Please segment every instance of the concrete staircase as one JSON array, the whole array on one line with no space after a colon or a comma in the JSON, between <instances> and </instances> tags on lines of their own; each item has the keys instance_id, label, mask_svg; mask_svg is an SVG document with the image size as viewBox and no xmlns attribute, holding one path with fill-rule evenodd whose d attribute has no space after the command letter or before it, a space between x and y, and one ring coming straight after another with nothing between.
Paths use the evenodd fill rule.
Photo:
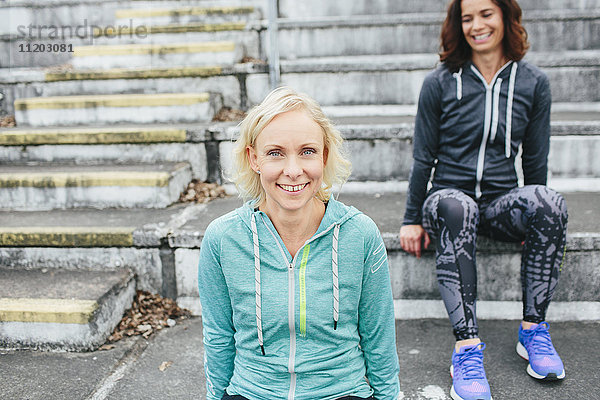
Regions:
<instances>
[{"instance_id":1,"label":"concrete staircase","mask_svg":"<svg viewBox=\"0 0 600 400\"><path fill-rule=\"evenodd\" d=\"M134 277L135 287L178 299L179 304L200 313L196 276L198 250L207 224L240 204L235 197L200 205L175 203L190 179L221 181L221 172L230 165L231 139L237 136L236 122L211 122L221 106L244 110L261 101L269 90L267 61L266 1L189 0L50 2L42 9L29 0L21 0L0 6L0 16L12 16L0 35L0 72L1 112L16 115L17 128L0 129L0 280L10 289L14 278L44 282L49 274L67 278L52 281L64 289L39 290L39 295L0 291L0 347L30 347L74 350L95 348L103 341L127 306L127 301L114 301L111 315L98 324L104 299L128 299L132 284L119 283L80 299L65 282L103 273ZM346 137L354 167L351 181L344 186L341 199L372 215L382 231L389 253L397 318L446 317L436 289L432 253L417 261L400 250L397 236L403 212L406 184L411 161L415 106L423 77L438 63L436 54L446 0L324 2L279 0L279 41L282 82L315 96ZM542 68L550 77L553 96L550 185L566 193L571 218L565 270L549 317L560 320L600 319L600 298L595 288L599 285L600 227L594 221L600 202L600 56L600 1L521 0L532 47L526 58ZM481 318L520 318L519 247L482 240L479 244ZM40 334L70 320L58 316L50 323L16 316L33 315L39 311L9 311L16 299L35 299L34 304L52 304L59 314L61 299L78 298L91 309L64 337ZM57 44L46 32L38 38L37 26L50 24L77 27L87 18L87 35L72 35L64 41L73 51L36 54L19 51L19 44ZM33 23L31 36L24 29Z\"/></svg>"},{"instance_id":2,"label":"concrete staircase","mask_svg":"<svg viewBox=\"0 0 600 400\"><path fill-rule=\"evenodd\" d=\"M11 26L0 42L3 56L0 83L3 113L14 114L18 128L0 130L0 283L0 348L24 348L70 350L93 350L104 342L131 303L135 288L177 298L174 253L166 238L188 219L202 212L204 206L175 204L191 180L219 179L218 143L214 140L211 121L221 107L244 108L244 76L253 71L253 64L240 64L247 57L257 61L261 8L239 2L138 2L121 3L91 2L85 6L90 15L96 11L102 16L84 37L70 36L66 50L35 55L18 50L19 26ZM29 15L26 23L42 24L53 16L44 14L30 1L0 7L0 14ZM76 26L79 4L48 4L48 8L64 18L65 25ZM40 38L28 37L25 43L49 46L57 41L47 34ZM145 33L126 31L124 20ZM247 28L250 23L258 27L253 31ZM232 124L219 124L221 130Z\"/></svg>"}]
</instances>

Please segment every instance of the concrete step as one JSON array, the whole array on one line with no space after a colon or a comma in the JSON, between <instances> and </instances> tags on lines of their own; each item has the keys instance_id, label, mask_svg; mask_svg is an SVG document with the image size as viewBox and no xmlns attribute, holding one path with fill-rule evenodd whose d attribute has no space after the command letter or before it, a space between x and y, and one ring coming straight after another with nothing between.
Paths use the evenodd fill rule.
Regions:
<instances>
[{"instance_id":1,"label":"concrete step","mask_svg":"<svg viewBox=\"0 0 600 400\"><path fill-rule=\"evenodd\" d=\"M94 350L104 343L118 323L126 310L130 308L135 291L135 281L133 275L127 271L113 272L29 270L20 270L0 269L0 349L34 349L71 351Z\"/></svg>"},{"instance_id":2,"label":"concrete step","mask_svg":"<svg viewBox=\"0 0 600 400\"><path fill-rule=\"evenodd\" d=\"M414 13L435 12L445 12L448 2L447 0L405 0L400 2L395 0L356 0L351 2L310 0L301 1L287 0L278 0L280 17L293 18L328 16L339 16ZM600 9L600 1L596 0L520 0L519 4L523 10L552 10L575 9Z\"/></svg>"},{"instance_id":3,"label":"concrete step","mask_svg":"<svg viewBox=\"0 0 600 400\"><path fill-rule=\"evenodd\" d=\"M138 44L120 45L88 46L74 47L72 64L74 68L81 69L137 68L135 67L165 68L175 66L186 66L231 65L241 60L243 56L234 42L226 41L218 42L183 43L161 44L150 44L142 45Z\"/></svg>"},{"instance_id":4,"label":"concrete step","mask_svg":"<svg viewBox=\"0 0 600 400\"><path fill-rule=\"evenodd\" d=\"M137 163L151 164L169 162L185 162L191 166L192 178L204 181L218 173L215 163L208 154L207 147L211 149L209 124L200 125L164 126L122 126L75 128L70 127L26 129L0 129L0 164L40 162L68 163L93 165L102 164L109 164L119 165Z\"/></svg>"},{"instance_id":5,"label":"concrete step","mask_svg":"<svg viewBox=\"0 0 600 400\"><path fill-rule=\"evenodd\" d=\"M136 127L130 126L103 128L0 129L0 164L35 162L67 162L90 165L105 163L120 164L135 163L185 162L191 165L193 178L219 180L223 171L230 167L231 141L239 134L234 122L208 124ZM412 141L415 107L385 106L325 107L325 112L334 120L347 141L354 170L351 180L361 181L407 180L412 154ZM550 163L550 173L553 178L600 178L600 167L596 155L600 148L600 103L553 104ZM568 111L576 107L579 112Z\"/></svg>"},{"instance_id":6,"label":"concrete step","mask_svg":"<svg viewBox=\"0 0 600 400\"><path fill-rule=\"evenodd\" d=\"M291 86L312 96L323 106L373 104L392 104L399 105L416 104L424 77L434 68L438 59L434 54L394 55L340 57L320 57L281 62L282 84ZM554 102L600 102L600 51L590 50L555 53L529 53L525 59L538 66L549 76ZM251 74L246 81L249 104L258 104L269 91L268 78L267 74Z\"/></svg>"},{"instance_id":7,"label":"concrete step","mask_svg":"<svg viewBox=\"0 0 600 400\"><path fill-rule=\"evenodd\" d=\"M58 210L47 212L0 212L0 267L15 270L42 268L53 270L91 269L98 271L130 269L138 276L138 288L158 292L168 292L182 306L200 311L197 290L197 271L198 253L204 230L213 219L230 211L241 204L241 200L233 196L199 205L176 205L163 210ZM434 267L433 252L429 249L422 259L418 260L405 254L399 247L398 234L404 210L405 193L379 191L382 187L362 184L362 190L342 192L340 200L357 207L375 220L381 230L388 252L395 300L399 305L409 303L416 306L411 318L431 316L433 302L439 302ZM558 313L556 319L572 320L600 318L600 296L597 290L600 278L597 262L600 249L600 226L594 217L599 211L598 193L565 193L569 210L569 233L563 274L552 306ZM520 245L495 242L481 238L478 243L479 277L479 298L490 306L488 318L519 318L520 285L519 281Z\"/></svg>"},{"instance_id":8,"label":"concrete step","mask_svg":"<svg viewBox=\"0 0 600 400\"><path fill-rule=\"evenodd\" d=\"M414 129L414 116L394 114L365 116L366 112L378 107L331 107L324 109L337 124L338 128L344 136L353 166L351 181L374 181L379 182L407 180L412 162L412 141ZM583 110L587 107L592 111L575 113L563 111L553 114L551 125L552 133L549 160L549 174L558 187L573 190L579 185L589 189L598 186L597 182L580 180L568 185L568 181L574 179L600 179L600 164L597 155L600 150L600 110L593 111L597 105L584 104L579 107ZM222 170L228 170L231 166L231 157L233 146L230 138L238 132L230 130L214 135L219 141L219 151ZM413 111L400 108L395 111ZM395 110L390 106L388 110Z\"/></svg>"},{"instance_id":9,"label":"concrete step","mask_svg":"<svg viewBox=\"0 0 600 400\"><path fill-rule=\"evenodd\" d=\"M105 271L131 271L136 275L137 288L172 298L176 297L175 267L173 250L168 246L167 238L185 222L206 212L206 204L184 204L178 203L163 209L81 209L38 211L0 211L0 268L16 270L47 269L51 271L76 271L80 270Z\"/></svg>"},{"instance_id":10,"label":"concrete step","mask_svg":"<svg viewBox=\"0 0 600 400\"><path fill-rule=\"evenodd\" d=\"M223 105L238 109L244 108L245 101L244 82L246 75L258 71L267 71L266 65L244 63L231 66L159 67L149 66L138 68L124 68L77 70L51 72L40 69L15 69L0 71L0 89L3 93L4 99L0 106L7 114L14 114L14 101L18 99L41 96L45 97L83 95L158 93L200 93L204 92L219 93L223 101Z\"/></svg>"},{"instance_id":11,"label":"concrete step","mask_svg":"<svg viewBox=\"0 0 600 400\"><path fill-rule=\"evenodd\" d=\"M19 126L83 125L125 123L170 123L210 121L220 108L221 100L218 96L207 93L157 93L148 94L92 95L64 96L25 98L15 100L15 118Z\"/></svg>"},{"instance_id":12,"label":"concrete step","mask_svg":"<svg viewBox=\"0 0 600 400\"><path fill-rule=\"evenodd\" d=\"M596 288L600 282L600 271L597 267L597 259L600 249L600 226L592 216L600 212L600 204L597 193L566 193L565 197L569 208L569 231L565 261L561 281L555 293L553 306L555 318L568 320L593 319L600 317L600 295ZM409 303L414 311L413 318L419 315L433 317L432 309L438 310L439 306L432 304L440 299L435 275L433 245L420 260L404 253L399 246L398 234L403 216L406 195L402 193L375 193L371 190L364 190L360 193L348 193L341 191L340 200L359 209L374 219L381 231L388 251L394 298L398 307ZM521 318L520 258L521 245L501 243L480 238L478 242L478 252L479 300L488 305L486 317L498 319L510 318L517 319ZM200 309L197 291L197 263L202 234L211 220L238 206L241 200L230 198L213 201L207 204L207 213L184 225L169 237L169 243L175 250L178 291L178 303L199 313ZM442 313L434 317L444 318Z\"/></svg>"},{"instance_id":13,"label":"concrete step","mask_svg":"<svg viewBox=\"0 0 600 400\"><path fill-rule=\"evenodd\" d=\"M111 207L126 207L159 208L167 206L178 200L180 194L192 179L191 167L185 163L172 164L132 165L62 165L54 163L40 163L31 165L4 165L0 167L0 208L11 210L43 210L80 207L106 208Z\"/></svg>"},{"instance_id":14,"label":"concrete step","mask_svg":"<svg viewBox=\"0 0 600 400\"><path fill-rule=\"evenodd\" d=\"M71 26L74 32L80 26L79 32L89 30L93 26L100 26L115 25L118 9L122 13L125 8L144 10L153 9L175 9L185 7L196 7L200 5L204 8L215 10L219 8L230 12L206 14L210 19L224 21L246 18L254 18L264 8L262 0L204 0L200 2L196 0L138 0L125 2L113 0L85 0L81 1L67 0L59 2L41 0L17 0L4 4L0 4L0 19L7 22L0 27L0 35L18 35L22 32L26 32L22 36L27 36L29 23L35 27L42 26ZM232 11L248 8L252 7L256 10L251 13L241 13ZM129 25L129 19L125 18L120 25ZM140 26L136 22L135 26Z\"/></svg>"},{"instance_id":15,"label":"concrete step","mask_svg":"<svg viewBox=\"0 0 600 400\"><path fill-rule=\"evenodd\" d=\"M280 54L283 59L326 56L415 53L435 53L439 50L440 40L440 31L445 15L439 13L407 14L328 17L297 19L280 19L279 24L279 44ZM530 11L525 13L523 23L527 30L532 52L600 49L600 38L597 32L600 16L600 8L592 10L558 10ZM263 36L269 35L265 30Z\"/></svg>"},{"instance_id":16,"label":"concrete step","mask_svg":"<svg viewBox=\"0 0 600 400\"><path fill-rule=\"evenodd\" d=\"M71 62L75 47L92 46L137 44L142 45L203 42L218 41L234 41L243 55L256 58L260 58L259 31L263 29L262 24L257 22L241 22L207 23L173 24L160 26L129 25L118 27L111 25L86 26L79 33L70 31L64 32L65 40L60 36L59 44L56 37L49 36L47 27L43 30L38 26L33 26L31 34L25 29L24 35L10 35L0 36L0 53L8 56L0 58L0 68L18 68L25 67L32 68L62 65ZM63 35L60 30L58 35Z\"/></svg>"},{"instance_id":17,"label":"concrete step","mask_svg":"<svg viewBox=\"0 0 600 400\"><path fill-rule=\"evenodd\" d=\"M141 9L142 8L118 9L115 13L115 26L126 25L132 22L134 26L145 25L157 25L184 24L202 22L208 22L212 23L253 20L259 20L262 18L260 10L252 6L215 6L211 7L201 6L191 6L183 7L175 5L165 7L156 7Z\"/></svg>"}]
</instances>

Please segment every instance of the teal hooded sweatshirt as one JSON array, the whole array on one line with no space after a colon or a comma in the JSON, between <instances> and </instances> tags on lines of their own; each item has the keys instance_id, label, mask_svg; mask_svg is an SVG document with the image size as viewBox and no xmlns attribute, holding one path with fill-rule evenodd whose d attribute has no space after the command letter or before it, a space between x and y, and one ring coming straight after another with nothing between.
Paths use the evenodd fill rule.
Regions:
<instances>
[{"instance_id":1,"label":"teal hooded sweatshirt","mask_svg":"<svg viewBox=\"0 0 600 400\"><path fill-rule=\"evenodd\" d=\"M399 367L395 344L394 309L386 250L377 226L371 219L354 208L343 205L331 197L317 232L293 256L289 253L274 226L266 214L253 208L251 202L211 222L201 244L199 267L199 290L202 308L207 396L208 400L220 400L225 390L231 395L239 394L251 400L296 399L300 400L333 399L348 395L367 397L373 394L377 400L397 399L400 390L398 377Z\"/></svg>"}]
</instances>

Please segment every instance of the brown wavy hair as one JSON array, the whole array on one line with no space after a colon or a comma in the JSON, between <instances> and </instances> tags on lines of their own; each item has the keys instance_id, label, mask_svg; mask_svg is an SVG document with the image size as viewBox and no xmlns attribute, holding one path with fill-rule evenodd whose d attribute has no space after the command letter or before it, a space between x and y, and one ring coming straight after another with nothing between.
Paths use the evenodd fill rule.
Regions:
<instances>
[{"instance_id":1,"label":"brown wavy hair","mask_svg":"<svg viewBox=\"0 0 600 400\"><path fill-rule=\"evenodd\" d=\"M452 0L448 7L447 15L442 27L441 34L441 44L442 50L440 54L440 60L453 72L457 71L463 64L471 59L472 51L464 36L462 28L462 19L461 0ZM523 58L529 47L527 32L521 23L522 11L516 0L492 0L502 11L504 26L503 48L505 56L509 59L517 62Z\"/></svg>"}]
</instances>

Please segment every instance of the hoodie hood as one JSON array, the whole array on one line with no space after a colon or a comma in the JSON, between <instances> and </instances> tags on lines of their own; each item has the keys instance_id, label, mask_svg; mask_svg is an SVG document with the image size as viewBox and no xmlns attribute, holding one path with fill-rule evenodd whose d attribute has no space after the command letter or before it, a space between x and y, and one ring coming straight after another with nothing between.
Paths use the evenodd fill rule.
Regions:
<instances>
[{"instance_id":1,"label":"hoodie hood","mask_svg":"<svg viewBox=\"0 0 600 400\"><path fill-rule=\"evenodd\" d=\"M332 195L327 203L326 211L318 229L314 236L317 236L331 228L332 225L336 224L340 225L361 212L354 207L347 206L336 200L333 195ZM256 205L254 201L251 200L246 202L243 206L235 210L245 225L251 230L251 221L252 215L261 215L268 219L268 217L263 211L255 211Z\"/></svg>"}]
</instances>

